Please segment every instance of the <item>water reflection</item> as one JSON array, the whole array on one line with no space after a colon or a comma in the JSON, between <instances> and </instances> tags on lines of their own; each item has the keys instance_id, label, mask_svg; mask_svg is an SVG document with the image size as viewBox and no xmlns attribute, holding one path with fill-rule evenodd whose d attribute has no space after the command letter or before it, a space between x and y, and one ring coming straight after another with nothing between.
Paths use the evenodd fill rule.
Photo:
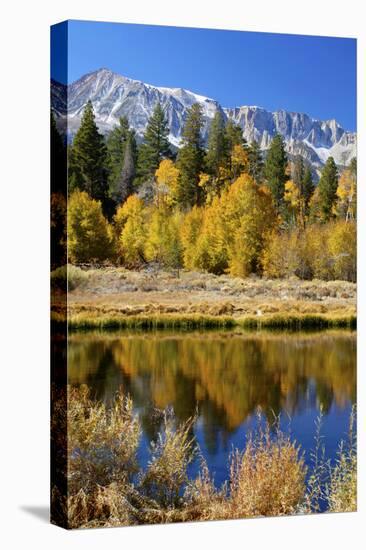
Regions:
<instances>
[{"instance_id":1,"label":"water reflection","mask_svg":"<svg viewBox=\"0 0 366 550\"><path fill-rule=\"evenodd\" d=\"M156 410L172 406L178 419L184 420L198 410L203 439L208 452L215 453L217 448L259 408L269 417L284 411L294 418L309 410L323 408L326 414L332 408L343 410L356 400L356 333L335 331L313 334L259 334L234 332L176 333L136 333L71 335L69 343L69 383L74 384L86 383L91 386L96 398L109 401L119 386L132 396L135 406L139 411L145 435L150 439L156 437L161 418Z\"/></svg>"}]
</instances>

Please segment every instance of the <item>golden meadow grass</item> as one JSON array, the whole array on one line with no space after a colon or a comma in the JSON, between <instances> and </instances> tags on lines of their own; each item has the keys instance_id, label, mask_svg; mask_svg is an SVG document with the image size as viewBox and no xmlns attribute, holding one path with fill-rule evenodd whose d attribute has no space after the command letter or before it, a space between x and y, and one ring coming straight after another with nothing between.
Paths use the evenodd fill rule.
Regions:
<instances>
[{"instance_id":1,"label":"golden meadow grass","mask_svg":"<svg viewBox=\"0 0 366 550\"><path fill-rule=\"evenodd\" d=\"M260 427L249 436L243 449L233 449L228 458L229 470L227 483L217 488L194 438L192 429L194 417L179 425L171 411L165 411L163 426L156 441L150 443L150 459L145 469L138 465L137 452L142 431L138 418L133 412L132 403L128 396L117 394L111 406L91 400L87 386L77 388L68 387L68 497L64 504L69 528L76 528L208 520L297 514L317 511L320 498L327 511L354 511L356 507L356 482L355 411L351 416L349 441L341 443L336 464L332 466L321 457L320 438L314 451L313 466L307 471L300 446L281 430L277 423L259 422ZM200 463L195 479L189 478L187 467L195 457ZM57 499L57 487L52 491Z\"/></svg>"},{"instance_id":2,"label":"golden meadow grass","mask_svg":"<svg viewBox=\"0 0 366 550\"><path fill-rule=\"evenodd\" d=\"M169 272L131 271L119 267L81 268L70 265L53 272L53 284L55 288L64 284L67 274L69 287L67 316L70 330L141 328L178 328L182 329L242 327L252 329L268 328L293 330L331 328L356 328L356 284L343 281L301 281L295 278L284 280L270 280L255 278L245 279L233 278L225 275L217 276L206 273L182 272L180 276ZM63 298L58 305L55 292L52 318L56 321L63 321L66 317Z\"/></svg>"}]
</instances>

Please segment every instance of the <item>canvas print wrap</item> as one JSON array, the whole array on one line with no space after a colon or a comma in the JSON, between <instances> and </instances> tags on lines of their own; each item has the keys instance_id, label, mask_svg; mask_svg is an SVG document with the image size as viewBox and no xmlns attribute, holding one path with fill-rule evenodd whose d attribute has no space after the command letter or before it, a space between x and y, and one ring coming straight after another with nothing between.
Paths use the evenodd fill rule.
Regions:
<instances>
[{"instance_id":1,"label":"canvas print wrap","mask_svg":"<svg viewBox=\"0 0 366 550\"><path fill-rule=\"evenodd\" d=\"M66 21L51 28L51 522L68 529L356 511L356 233L357 211L356 100L356 41L352 39L79 21Z\"/></svg>"}]
</instances>

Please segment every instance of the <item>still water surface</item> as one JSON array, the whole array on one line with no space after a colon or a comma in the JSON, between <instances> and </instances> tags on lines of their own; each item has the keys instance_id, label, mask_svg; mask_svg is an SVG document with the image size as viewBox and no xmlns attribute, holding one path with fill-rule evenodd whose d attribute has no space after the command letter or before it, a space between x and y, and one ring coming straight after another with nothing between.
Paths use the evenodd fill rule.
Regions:
<instances>
[{"instance_id":1,"label":"still water surface","mask_svg":"<svg viewBox=\"0 0 366 550\"><path fill-rule=\"evenodd\" d=\"M228 456L233 446L243 448L247 433L256 426L258 409L271 421L274 415L280 415L282 428L292 434L305 452L305 459L309 463L310 451L314 446L315 423L321 409L324 413L322 429L327 456L334 460L340 440L346 438L351 408L356 399L356 332L333 331L314 333L298 333L196 332L123 332L117 333L72 334L69 339L69 384L89 384L94 398L109 402L119 388L131 395L143 428L143 436L139 452L139 460L144 466L148 459L148 443L158 435L162 420L161 410L170 407L180 421L198 413L194 433L218 486L228 477ZM190 473L194 475L198 462L192 464Z\"/></svg>"}]
</instances>

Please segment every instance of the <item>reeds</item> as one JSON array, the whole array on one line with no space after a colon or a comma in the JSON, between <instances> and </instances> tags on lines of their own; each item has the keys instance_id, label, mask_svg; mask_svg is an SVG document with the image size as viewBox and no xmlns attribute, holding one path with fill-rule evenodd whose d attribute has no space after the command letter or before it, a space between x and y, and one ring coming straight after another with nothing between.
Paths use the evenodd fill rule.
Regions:
<instances>
[{"instance_id":1,"label":"reeds","mask_svg":"<svg viewBox=\"0 0 366 550\"><path fill-rule=\"evenodd\" d=\"M233 449L230 459L229 479L221 488L217 488L202 455L196 478L189 479L187 469L193 458L199 456L199 450L193 436L193 418L179 425L173 414L165 412L161 430L156 441L150 445L150 460L145 470L138 466L137 451L141 434L140 422L133 412L131 400L118 393L110 406L92 400L86 387L82 386L78 389L69 389L68 404L68 498L65 504L69 528L109 526L208 520L308 513L318 510L319 498L325 499L328 511L353 511L356 506L356 453L354 441L354 413L352 417L350 444L341 446L336 464L332 467L323 460L321 468L314 466L313 479L309 486L306 482L306 469L300 447L277 427L273 429L259 417L259 428L249 436L244 450ZM57 487L52 493L58 499ZM322 477L327 468L328 476Z\"/></svg>"},{"instance_id":2,"label":"reeds","mask_svg":"<svg viewBox=\"0 0 366 550\"><path fill-rule=\"evenodd\" d=\"M258 316L231 317L226 315L184 314L161 314L139 315L110 315L97 312L84 312L72 314L68 317L68 326L70 331L105 330L132 329L171 329L190 330L208 328L229 328L240 327L251 330L270 329L299 330L336 328L356 328L356 315L350 314L341 315L327 314L304 314L290 315L286 313Z\"/></svg>"}]
</instances>

